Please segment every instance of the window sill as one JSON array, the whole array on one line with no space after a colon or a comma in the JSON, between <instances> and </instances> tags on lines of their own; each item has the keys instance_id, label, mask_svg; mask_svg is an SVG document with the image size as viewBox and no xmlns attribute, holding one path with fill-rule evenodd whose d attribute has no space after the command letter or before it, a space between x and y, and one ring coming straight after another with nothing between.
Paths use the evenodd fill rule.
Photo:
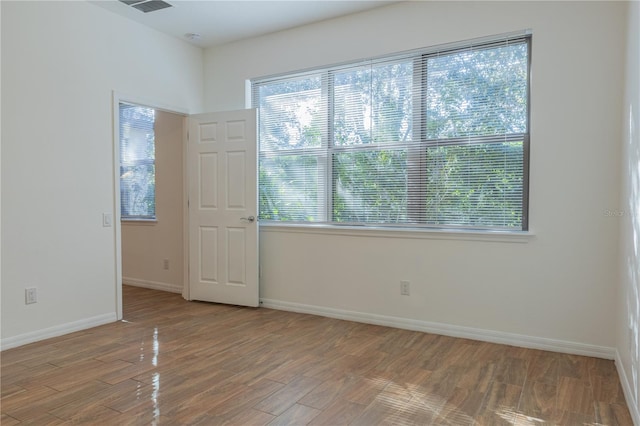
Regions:
<instances>
[{"instance_id":1,"label":"window sill","mask_svg":"<svg viewBox=\"0 0 640 426\"><path fill-rule=\"evenodd\" d=\"M282 224L266 223L260 223L260 232L274 232L328 235L386 238L419 239L455 240L512 243L528 243L536 235L530 231L481 231L459 230L449 230L409 228L393 229L378 227L369 227L321 225Z\"/></svg>"},{"instance_id":2,"label":"window sill","mask_svg":"<svg viewBox=\"0 0 640 426\"><path fill-rule=\"evenodd\" d=\"M159 220L155 219L121 219L121 225L123 225L128 226L133 225L152 226L157 224Z\"/></svg>"}]
</instances>

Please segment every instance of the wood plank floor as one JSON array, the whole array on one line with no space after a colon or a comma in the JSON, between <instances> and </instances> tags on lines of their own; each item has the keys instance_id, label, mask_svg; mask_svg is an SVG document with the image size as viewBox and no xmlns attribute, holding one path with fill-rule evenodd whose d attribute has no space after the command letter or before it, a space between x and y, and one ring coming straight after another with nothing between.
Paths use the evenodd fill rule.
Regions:
<instances>
[{"instance_id":1,"label":"wood plank floor","mask_svg":"<svg viewBox=\"0 0 640 426\"><path fill-rule=\"evenodd\" d=\"M1 425L6 426L21 423L43 425L72 424L263 425L374 425L378 424L455 425L632 425L613 361L546 352L279 311L183 301L180 295L124 286L125 322L119 322L4 351L1 355Z\"/></svg>"}]
</instances>

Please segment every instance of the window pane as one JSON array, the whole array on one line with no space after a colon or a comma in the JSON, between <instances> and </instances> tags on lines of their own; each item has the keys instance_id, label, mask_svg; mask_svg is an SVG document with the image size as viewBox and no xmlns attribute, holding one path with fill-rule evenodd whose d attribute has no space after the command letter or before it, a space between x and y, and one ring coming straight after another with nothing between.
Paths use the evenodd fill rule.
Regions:
<instances>
[{"instance_id":1,"label":"window pane","mask_svg":"<svg viewBox=\"0 0 640 426\"><path fill-rule=\"evenodd\" d=\"M134 217L147 218L155 218L155 166L151 164L149 165L125 166L121 166L121 214L122 218L130 218Z\"/></svg>"},{"instance_id":2,"label":"window pane","mask_svg":"<svg viewBox=\"0 0 640 426\"><path fill-rule=\"evenodd\" d=\"M529 36L518 36L480 45L475 42L402 53L397 55L335 66L253 82L252 93L255 106L260 108L260 198L262 219L385 226L527 230L527 179L524 160L528 151Z\"/></svg>"},{"instance_id":3,"label":"window pane","mask_svg":"<svg viewBox=\"0 0 640 426\"><path fill-rule=\"evenodd\" d=\"M523 133L527 132L527 42L475 50L468 50L437 56L429 56L426 63L427 71L427 96L426 103L427 125L426 133L428 139L456 138L460 137Z\"/></svg>"},{"instance_id":4,"label":"window pane","mask_svg":"<svg viewBox=\"0 0 640 426\"><path fill-rule=\"evenodd\" d=\"M428 147L427 152L426 216L428 224L479 227L520 228L522 223L523 169L523 142Z\"/></svg>"},{"instance_id":5,"label":"window pane","mask_svg":"<svg viewBox=\"0 0 640 426\"><path fill-rule=\"evenodd\" d=\"M259 98L260 116L259 127L261 151L317 147L321 145L321 133L323 122L321 87L321 80L319 76L310 77L261 85L259 89Z\"/></svg>"},{"instance_id":6,"label":"window pane","mask_svg":"<svg viewBox=\"0 0 640 426\"><path fill-rule=\"evenodd\" d=\"M121 217L126 219L137 218L151 219L155 218L155 136L154 130L155 120L155 109L125 104L120 104L119 109L120 135L120 160L121 172L120 179L121 201Z\"/></svg>"},{"instance_id":7,"label":"window pane","mask_svg":"<svg viewBox=\"0 0 640 426\"><path fill-rule=\"evenodd\" d=\"M406 221L407 199L406 150L377 150L373 151L348 152L335 154L333 158L333 222L368 223L401 223Z\"/></svg>"},{"instance_id":8,"label":"window pane","mask_svg":"<svg viewBox=\"0 0 640 426\"><path fill-rule=\"evenodd\" d=\"M334 145L339 146L368 144L372 143L406 141L411 140L412 124L412 88L413 70L412 61L379 65L334 73Z\"/></svg>"},{"instance_id":9,"label":"window pane","mask_svg":"<svg viewBox=\"0 0 640 426\"><path fill-rule=\"evenodd\" d=\"M322 166L317 157L309 155L283 155L271 157L260 157L259 179L260 183L259 188L260 218L268 220L291 221L314 221L323 220L323 204L319 199L319 185L323 171L318 169Z\"/></svg>"}]
</instances>

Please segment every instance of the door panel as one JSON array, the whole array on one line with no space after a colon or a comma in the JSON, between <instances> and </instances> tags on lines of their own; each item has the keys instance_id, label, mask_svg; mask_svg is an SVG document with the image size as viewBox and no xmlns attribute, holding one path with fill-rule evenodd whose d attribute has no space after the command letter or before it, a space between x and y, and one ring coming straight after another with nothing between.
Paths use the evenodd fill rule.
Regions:
<instances>
[{"instance_id":1,"label":"door panel","mask_svg":"<svg viewBox=\"0 0 640 426\"><path fill-rule=\"evenodd\" d=\"M201 154L200 157L199 168L200 208L205 209L210 208L215 209L218 205L218 193L217 164L217 154L214 153L210 154Z\"/></svg>"},{"instance_id":2,"label":"door panel","mask_svg":"<svg viewBox=\"0 0 640 426\"><path fill-rule=\"evenodd\" d=\"M258 225L254 218L257 214L257 164L256 109L196 115L189 118L189 223L190 245L190 299L258 307L259 300L258 281Z\"/></svg>"},{"instance_id":3,"label":"door panel","mask_svg":"<svg viewBox=\"0 0 640 426\"><path fill-rule=\"evenodd\" d=\"M245 203L247 198L245 193L246 183L245 184L247 169L246 171L245 152L229 152L227 155L227 163L226 167L227 173L227 209L246 209Z\"/></svg>"},{"instance_id":4,"label":"door panel","mask_svg":"<svg viewBox=\"0 0 640 426\"><path fill-rule=\"evenodd\" d=\"M246 285L246 277L245 273L246 269L246 245L247 236L244 228L227 228L227 254L229 252L227 270L228 268L228 283L236 285Z\"/></svg>"},{"instance_id":5,"label":"door panel","mask_svg":"<svg viewBox=\"0 0 640 426\"><path fill-rule=\"evenodd\" d=\"M197 254L199 258L200 268L200 281L214 284L218 284L218 231L218 227L210 227L202 226L199 228L200 232L200 249Z\"/></svg>"}]
</instances>

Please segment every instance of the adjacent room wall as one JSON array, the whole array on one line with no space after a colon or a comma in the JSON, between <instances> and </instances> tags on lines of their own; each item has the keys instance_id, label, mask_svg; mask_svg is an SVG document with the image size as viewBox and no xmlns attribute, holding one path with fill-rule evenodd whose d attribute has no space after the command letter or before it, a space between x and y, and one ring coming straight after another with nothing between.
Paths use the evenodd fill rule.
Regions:
<instances>
[{"instance_id":1,"label":"adjacent room wall","mask_svg":"<svg viewBox=\"0 0 640 426\"><path fill-rule=\"evenodd\" d=\"M126 221L122 223L122 267L123 283L143 287L181 293L183 286L183 129L184 116L156 109L154 132L155 136L156 193L156 222L146 222ZM164 259L168 260L168 270L164 264Z\"/></svg>"},{"instance_id":2,"label":"adjacent room wall","mask_svg":"<svg viewBox=\"0 0 640 426\"><path fill-rule=\"evenodd\" d=\"M392 320L419 328L441 328L442 332L479 331L486 339L503 337L569 351L614 358L619 219L609 214L619 208L620 126L624 52L624 36L626 4L621 2L406 2L299 28L205 50L205 110L225 110L245 107L245 79L451 42L529 29L533 30L531 139L530 218L532 236L523 243L456 239L391 237L331 234L261 227L261 298L280 307L373 319ZM400 296L399 280L411 281L411 296Z\"/></svg>"},{"instance_id":3,"label":"adjacent room wall","mask_svg":"<svg viewBox=\"0 0 640 426\"><path fill-rule=\"evenodd\" d=\"M202 105L202 50L182 41L166 36L86 2L24 2L2 1L2 130L2 311L1 339L4 348L116 319L115 227L102 227L102 213L115 214L112 127L112 91L158 102L192 112L200 112ZM25 306L25 287L38 288L38 303Z\"/></svg>"},{"instance_id":4,"label":"adjacent room wall","mask_svg":"<svg viewBox=\"0 0 640 426\"><path fill-rule=\"evenodd\" d=\"M629 3L626 53L627 57L623 119L622 179L621 207L617 213L617 219L620 223L620 288L618 304L617 343L618 358L617 363L630 410L636 424L640 424L640 359L640 3L635 1Z\"/></svg>"}]
</instances>

